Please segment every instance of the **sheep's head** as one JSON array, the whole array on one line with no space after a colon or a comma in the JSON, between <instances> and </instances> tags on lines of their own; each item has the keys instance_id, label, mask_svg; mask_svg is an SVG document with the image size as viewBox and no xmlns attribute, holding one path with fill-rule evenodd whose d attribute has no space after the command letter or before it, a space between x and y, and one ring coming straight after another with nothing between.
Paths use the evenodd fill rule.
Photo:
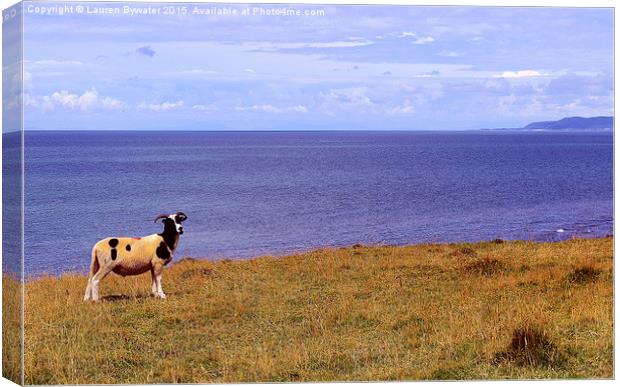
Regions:
<instances>
[{"instance_id":1,"label":"sheep's head","mask_svg":"<svg viewBox=\"0 0 620 387\"><path fill-rule=\"evenodd\" d=\"M175 230L179 235L183 235L183 228L182 224L188 217L182 212L178 212L171 215L162 214L156 217L155 222L162 218L162 222L164 225L165 229L169 228Z\"/></svg>"}]
</instances>

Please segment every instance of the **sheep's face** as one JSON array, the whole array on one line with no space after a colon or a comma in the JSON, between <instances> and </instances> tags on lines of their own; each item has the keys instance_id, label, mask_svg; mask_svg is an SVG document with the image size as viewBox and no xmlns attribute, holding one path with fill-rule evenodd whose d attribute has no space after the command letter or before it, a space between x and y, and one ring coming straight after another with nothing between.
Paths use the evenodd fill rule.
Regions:
<instances>
[{"instance_id":1,"label":"sheep's face","mask_svg":"<svg viewBox=\"0 0 620 387\"><path fill-rule=\"evenodd\" d=\"M179 212L179 213L172 214L168 216L163 218L162 222L164 223L166 229L167 228L174 228L179 235L183 235L183 229L182 222L186 220L187 216L183 213Z\"/></svg>"}]
</instances>

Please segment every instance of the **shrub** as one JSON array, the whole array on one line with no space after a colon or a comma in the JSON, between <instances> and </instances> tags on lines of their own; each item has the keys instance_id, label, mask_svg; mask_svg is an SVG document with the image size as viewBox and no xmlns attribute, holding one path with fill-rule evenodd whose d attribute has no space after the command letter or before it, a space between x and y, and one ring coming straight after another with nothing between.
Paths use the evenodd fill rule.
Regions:
<instances>
[{"instance_id":1,"label":"shrub","mask_svg":"<svg viewBox=\"0 0 620 387\"><path fill-rule=\"evenodd\" d=\"M191 277L195 275L199 275L202 276L207 277L212 275L213 271L212 269L204 268L197 268L195 269L190 269L186 270L181 273L181 278L186 279Z\"/></svg>"},{"instance_id":2,"label":"shrub","mask_svg":"<svg viewBox=\"0 0 620 387\"><path fill-rule=\"evenodd\" d=\"M548 336L540 328L529 326L516 328L513 332L511 341L506 352L497 353L493 362L498 363L504 361L509 361L519 366L548 367L562 367L566 360L564 356L555 346L550 340Z\"/></svg>"},{"instance_id":3,"label":"shrub","mask_svg":"<svg viewBox=\"0 0 620 387\"><path fill-rule=\"evenodd\" d=\"M484 258L475 261L466 266L466 270L469 272L479 274L488 277L501 273L507 270L507 266L502 262L496 259Z\"/></svg>"},{"instance_id":4,"label":"shrub","mask_svg":"<svg viewBox=\"0 0 620 387\"><path fill-rule=\"evenodd\" d=\"M567 279L569 283L579 284L583 284L593 282L597 280L601 273L601 270L600 270L588 265L589 266L584 266L577 268L567 275L566 279Z\"/></svg>"},{"instance_id":5,"label":"shrub","mask_svg":"<svg viewBox=\"0 0 620 387\"><path fill-rule=\"evenodd\" d=\"M472 248L468 246L464 246L451 252L449 255L452 257L456 257L464 255L471 256L476 255L476 251Z\"/></svg>"}]
</instances>

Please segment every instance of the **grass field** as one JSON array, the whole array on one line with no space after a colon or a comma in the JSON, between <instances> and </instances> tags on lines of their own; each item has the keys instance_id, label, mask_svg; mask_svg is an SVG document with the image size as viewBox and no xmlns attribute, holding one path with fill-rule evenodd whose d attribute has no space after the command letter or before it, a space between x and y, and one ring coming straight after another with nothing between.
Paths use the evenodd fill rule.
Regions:
<instances>
[{"instance_id":1,"label":"grass field","mask_svg":"<svg viewBox=\"0 0 620 387\"><path fill-rule=\"evenodd\" d=\"M356 245L349 248L320 250L279 258L264 257L243 261L216 261L178 260L164 271L163 284L168 300L149 298L150 275L128 278L110 276L101 283L102 303L82 303L86 277L79 275L43 278L28 282L25 291L25 380L26 384L196 382L465 379L546 378L612 378L613 370L613 239L578 239L557 243L513 242L500 241L469 244L426 244L403 247L367 247Z\"/></svg>"}]
</instances>

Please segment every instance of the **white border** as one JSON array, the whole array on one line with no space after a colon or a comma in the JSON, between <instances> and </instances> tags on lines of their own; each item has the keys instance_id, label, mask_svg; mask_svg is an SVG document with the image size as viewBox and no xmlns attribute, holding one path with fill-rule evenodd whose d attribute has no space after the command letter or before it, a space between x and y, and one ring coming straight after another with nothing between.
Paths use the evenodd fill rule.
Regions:
<instances>
[{"instance_id":1,"label":"white border","mask_svg":"<svg viewBox=\"0 0 620 387\"><path fill-rule=\"evenodd\" d=\"M310 1L294 0L278 0L262 1L249 0L245 1L237 0L213 0L209 1L199 0L192 1L180 0L166 0L165 3L226 3L259 4L269 3L274 4L307 4L362 5L366 4L389 5L472 6L501 6L524 7L540 7L547 6L588 8L597 7L605 7L614 8L614 22L616 17L615 1L609 0L596 0L585 2L558 0L510 0L502 2L490 0L450 0L446 1L430 0L389 0L385 1L353 0L314 0ZM553 381L489 381L467 382L376 382L371 385L386 386L396 383L403 386L424 386L451 383L465 383L469 386L514 386L526 383L530 385L541 385L558 387L583 385L587 383L597 386L611 386L615 384L615 380L555 380ZM614 265L614 320L615 326L614 333L614 376L618 366L617 357L615 353L618 347L617 321L618 312L615 290L619 282L617 266ZM615 76L618 64L614 60L614 117L616 109L616 94L619 82ZM616 150L620 142L614 134L614 166L618 165L620 158ZM614 195L614 228L620 212L618 208L618 197ZM334 386L340 383L303 383L304 386L313 387ZM2 10L20 2L16 0L3 1ZM614 28L614 59L618 41L618 30ZM6 379L0 378L0 387L15 385ZM347 386L356 387L366 387L369 383L347 383ZM614 167L614 194L616 190L615 182L620 174ZM619 245L618 238L614 238L614 257ZM150 3L156 1L148 0L130 0L134 2L141 2ZM248 386L245 384L226 384L225 386ZM63 0L63 2L82 2L78 0ZM107 2L104 0L89 0L99 2ZM0 123L3 116L0 108ZM0 96L3 87L0 82ZM2 32L0 28L0 42L2 37ZM23 216L22 218L22 233L23 231ZM2 225L0 221L0 235ZM0 170L2 164L0 158ZM22 189L22 201L24 193ZM2 54L0 49L0 60Z\"/></svg>"}]
</instances>

